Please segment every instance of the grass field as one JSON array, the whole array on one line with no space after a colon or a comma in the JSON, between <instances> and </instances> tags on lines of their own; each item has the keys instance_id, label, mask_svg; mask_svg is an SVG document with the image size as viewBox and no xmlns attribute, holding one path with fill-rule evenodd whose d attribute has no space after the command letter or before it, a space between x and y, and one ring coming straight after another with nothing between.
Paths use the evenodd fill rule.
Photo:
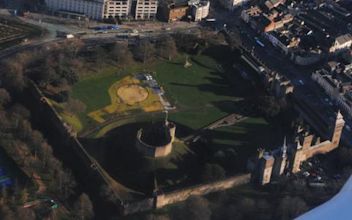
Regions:
<instances>
[{"instance_id":1,"label":"grass field","mask_svg":"<svg viewBox=\"0 0 352 220\"><path fill-rule=\"evenodd\" d=\"M230 173L232 170L240 171L245 171L247 160L250 157L255 156L258 148L273 149L282 144L284 134L280 128L270 125L267 121L262 118L249 118L232 126L227 127L223 127L207 132L207 137L211 140L207 147L208 150L211 156L211 160L217 163L222 164L224 168L228 169ZM234 163L228 163L232 165L229 165L223 162L227 159L236 162ZM235 164L233 168L232 164Z\"/></svg>"},{"instance_id":2,"label":"grass field","mask_svg":"<svg viewBox=\"0 0 352 220\"><path fill-rule=\"evenodd\" d=\"M116 82L110 86L107 92L110 98L110 104L104 107L88 113L88 116L98 123L104 123L107 116L121 114L130 112L134 110L142 110L145 112L149 112L162 111L163 107L160 101L159 97L151 88L143 86L141 81L135 78L131 75L129 75Z\"/></svg>"},{"instance_id":3,"label":"grass field","mask_svg":"<svg viewBox=\"0 0 352 220\"><path fill-rule=\"evenodd\" d=\"M170 119L194 130L198 129L228 114L236 111L235 102L241 99L245 96L253 95L252 88L240 78L230 72L223 71L219 63L213 58L203 55L193 56L189 59L192 64L190 68L184 68L185 58L184 54L171 61L161 60L145 66L141 64L137 64L122 71L115 67L107 65L86 77L74 85L71 94L74 99L79 99L87 106L86 111L78 116L83 131L87 129L92 129L100 123L87 115L100 109L104 112L108 112L112 109L104 109L111 104L111 97L108 92L112 85L128 75L141 71L155 72L154 77L165 91L169 101L176 106L176 110L170 112ZM120 109L120 114L124 109ZM105 125L112 128L114 126ZM106 132L109 130L102 128ZM137 110L134 114L138 114ZM101 122L106 120L99 120Z\"/></svg>"},{"instance_id":4,"label":"grass field","mask_svg":"<svg viewBox=\"0 0 352 220\"><path fill-rule=\"evenodd\" d=\"M177 107L177 112L171 114L170 119L194 129L202 127L232 112L233 110L233 105L223 105L223 103L230 103L238 101L242 95L237 91L244 91L248 93L252 92L245 85L239 83L230 84L227 78L227 73L218 70L218 63L212 58L205 56L197 56L191 58L192 67L186 69L183 67L184 59L180 59L175 62L165 62L160 64L155 67L156 77L165 89L167 94Z\"/></svg>"}]
</instances>

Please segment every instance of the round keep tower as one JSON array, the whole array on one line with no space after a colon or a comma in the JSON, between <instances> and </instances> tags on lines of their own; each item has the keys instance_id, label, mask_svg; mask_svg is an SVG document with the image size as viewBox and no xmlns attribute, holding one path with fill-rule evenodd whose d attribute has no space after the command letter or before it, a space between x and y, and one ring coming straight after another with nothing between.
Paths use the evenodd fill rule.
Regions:
<instances>
[{"instance_id":1,"label":"round keep tower","mask_svg":"<svg viewBox=\"0 0 352 220\"><path fill-rule=\"evenodd\" d=\"M166 120L161 122L155 123L144 129L140 129L137 133L136 142L136 148L145 156L155 158L159 158L167 156L172 152L172 145L175 139L176 125L173 123Z\"/></svg>"}]
</instances>

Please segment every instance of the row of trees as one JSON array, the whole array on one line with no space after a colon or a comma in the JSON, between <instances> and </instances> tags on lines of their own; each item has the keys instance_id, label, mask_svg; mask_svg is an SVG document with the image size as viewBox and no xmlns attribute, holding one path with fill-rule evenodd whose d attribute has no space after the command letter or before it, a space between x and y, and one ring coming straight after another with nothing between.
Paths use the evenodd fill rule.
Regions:
<instances>
[{"instance_id":1,"label":"row of trees","mask_svg":"<svg viewBox=\"0 0 352 220\"><path fill-rule=\"evenodd\" d=\"M87 71L86 65L88 61L83 54L88 48L82 40L78 39L70 39L62 43L52 43L33 52L23 52L16 55L15 59L9 59L2 62L3 67L3 71L0 72L0 76L4 84L7 88L21 91L26 86L26 76L35 81L48 92L55 95L70 91L72 85L78 81L81 75L85 75ZM137 61L145 64L155 60L158 57L171 60L177 55L177 49L176 44L173 38L169 36L164 36L153 42L147 39L142 40L132 47L126 42L119 42L112 45L98 46L94 52L96 65L101 67L110 60L120 67L125 68Z\"/></svg>"},{"instance_id":2,"label":"row of trees","mask_svg":"<svg viewBox=\"0 0 352 220\"><path fill-rule=\"evenodd\" d=\"M288 220L294 218L308 210L306 202L298 197L285 196L280 198L271 199L263 198L253 199L245 197L233 197L227 193L222 193L210 199L207 199L203 197L195 196L190 198L183 203L169 209L167 213L147 214L143 218L139 217L135 218L149 220L153 219L164 220L190 219L195 220L237 220L254 219L269 220L273 219Z\"/></svg>"},{"instance_id":3,"label":"row of trees","mask_svg":"<svg viewBox=\"0 0 352 220\"><path fill-rule=\"evenodd\" d=\"M40 132L32 128L30 121L30 112L23 106L17 103L11 97L10 93L4 88L0 88L0 145L11 158L29 175L34 175L33 183L39 175L42 182L46 186L39 186L43 188L38 189L38 193L48 193L54 195L61 201L65 201L75 193L76 182L70 170L64 168L61 162L54 157L52 148L46 141ZM22 219L27 220L42 218L43 211L38 208L34 209L28 209L22 208L22 205L35 197L36 192L15 184L15 186L10 188L3 188L0 195L0 219ZM2 72L0 78L2 82L12 82L6 86L13 91L20 91L25 84L25 76L24 67L29 65L29 59L25 53L19 54L16 58L20 57L19 61L19 65L12 65L10 60L6 61L12 72L20 73L11 78L8 72ZM68 216L74 219L91 219L94 215L92 204L89 198L86 194L82 194L76 202L73 211Z\"/></svg>"},{"instance_id":4,"label":"row of trees","mask_svg":"<svg viewBox=\"0 0 352 220\"><path fill-rule=\"evenodd\" d=\"M109 52L108 54L106 50L99 48L97 50L97 64L105 61L107 55L118 65L124 68L136 61L141 62L145 64L153 61L158 57L170 60L177 55L177 49L176 44L173 38L167 35L165 35L153 42L148 39L144 39L140 41L134 46L129 46L127 42L120 42L113 45L112 48L108 48Z\"/></svg>"}]
</instances>

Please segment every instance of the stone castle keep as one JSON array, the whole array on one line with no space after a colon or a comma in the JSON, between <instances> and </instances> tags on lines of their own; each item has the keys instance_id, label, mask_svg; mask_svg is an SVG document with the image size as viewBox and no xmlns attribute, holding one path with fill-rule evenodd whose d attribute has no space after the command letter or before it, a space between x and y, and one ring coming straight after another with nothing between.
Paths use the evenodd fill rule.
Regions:
<instances>
[{"instance_id":1,"label":"stone castle keep","mask_svg":"<svg viewBox=\"0 0 352 220\"><path fill-rule=\"evenodd\" d=\"M258 157L249 161L248 166L251 171L253 171L255 180L262 185L269 183L274 178L276 178L286 172L296 173L300 171L300 166L302 162L318 154L324 154L330 152L338 147L345 122L340 112L337 112L335 123L330 128L331 134L328 140L321 141L321 137L312 134L306 127L298 126L291 143L287 143L285 138L283 145L275 150L268 152L263 149L258 149Z\"/></svg>"},{"instance_id":2,"label":"stone castle keep","mask_svg":"<svg viewBox=\"0 0 352 220\"><path fill-rule=\"evenodd\" d=\"M148 157L157 158L164 157L168 155L172 152L172 145L175 139L176 125L173 123L166 120L163 122L155 123L148 128L139 130L137 134L136 141L136 147L143 155Z\"/></svg>"}]
</instances>

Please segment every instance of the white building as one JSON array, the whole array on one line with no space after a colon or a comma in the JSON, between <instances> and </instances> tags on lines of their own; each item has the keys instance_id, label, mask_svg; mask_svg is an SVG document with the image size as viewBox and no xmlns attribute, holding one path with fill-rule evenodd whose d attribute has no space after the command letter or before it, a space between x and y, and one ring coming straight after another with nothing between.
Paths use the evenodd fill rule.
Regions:
<instances>
[{"instance_id":1,"label":"white building","mask_svg":"<svg viewBox=\"0 0 352 220\"><path fill-rule=\"evenodd\" d=\"M346 35L342 35L336 38L332 46L331 46L329 51L332 53L337 53L347 49L351 48L352 44L352 35L350 34L344 34Z\"/></svg>"},{"instance_id":2,"label":"white building","mask_svg":"<svg viewBox=\"0 0 352 220\"><path fill-rule=\"evenodd\" d=\"M151 19L155 19L156 17L158 5L158 0L137 0L135 12L135 19L138 20Z\"/></svg>"},{"instance_id":3,"label":"white building","mask_svg":"<svg viewBox=\"0 0 352 220\"><path fill-rule=\"evenodd\" d=\"M248 0L220 0L221 5L225 8L232 11L233 10L236 8L241 6L247 3L248 2L250 1Z\"/></svg>"},{"instance_id":4,"label":"white building","mask_svg":"<svg viewBox=\"0 0 352 220\"><path fill-rule=\"evenodd\" d=\"M200 21L205 18L209 15L210 2L208 1L203 1L196 4L193 4L191 7L191 13L194 19L194 21Z\"/></svg>"},{"instance_id":5,"label":"white building","mask_svg":"<svg viewBox=\"0 0 352 220\"><path fill-rule=\"evenodd\" d=\"M46 4L48 8L54 11L64 11L78 13L83 14L88 17L94 19L98 20L106 18L120 18L124 19L131 15L132 7L132 0L45 0ZM136 0L135 19L151 19L155 18L157 12L158 0Z\"/></svg>"}]
</instances>

